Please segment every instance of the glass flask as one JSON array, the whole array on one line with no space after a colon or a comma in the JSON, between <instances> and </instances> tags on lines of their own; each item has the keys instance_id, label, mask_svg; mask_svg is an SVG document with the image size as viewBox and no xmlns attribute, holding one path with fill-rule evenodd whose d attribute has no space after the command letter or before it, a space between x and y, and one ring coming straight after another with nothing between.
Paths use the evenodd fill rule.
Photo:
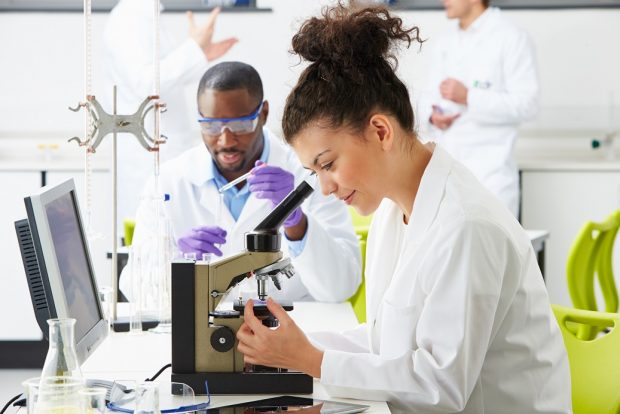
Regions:
<instances>
[{"instance_id":1,"label":"glass flask","mask_svg":"<svg viewBox=\"0 0 620 414\"><path fill-rule=\"evenodd\" d=\"M75 347L75 343L74 332L76 320L71 318L48 319L49 331L49 347L41 374L41 378L54 377L65 377L82 378Z\"/></svg>"},{"instance_id":2,"label":"glass flask","mask_svg":"<svg viewBox=\"0 0 620 414\"><path fill-rule=\"evenodd\" d=\"M152 189L148 194L142 197L137 215L142 221L136 225L132 246L132 289L131 300L134 304L135 312L141 317L145 316L155 318L159 321L159 325L150 331L155 332L169 333L171 329L171 302L170 279L172 254L174 245L171 224L166 211L170 196Z\"/></svg>"}]
</instances>

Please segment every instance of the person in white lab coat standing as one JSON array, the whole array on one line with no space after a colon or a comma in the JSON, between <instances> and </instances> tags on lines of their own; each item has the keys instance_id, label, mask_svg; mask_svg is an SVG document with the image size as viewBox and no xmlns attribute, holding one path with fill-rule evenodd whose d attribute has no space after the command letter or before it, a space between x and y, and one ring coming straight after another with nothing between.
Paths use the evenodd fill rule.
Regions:
<instances>
[{"instance_id":1,"label":"person in white lab coat standing","mask_svg":"<svg viewBox=\"0 0 620 414\"><path fill-rule=\"evenodd\" d=\"M344 333L316 333L308 338L276 302L268 299L268 307L281 323L275 330L264 327L254 315L251 301L245 306L244 323L236 335L247 363L300 370L318 378L331 396L387 401L393 413L571 413L571 387L568 361L562 337L554 317L531 243L515 218L476 178L437 143L421 144L414 129L414 116L407 88L394 73L395 58L392 52L400 41L410 44L419 40L418 28L404 28L402 21L381 7L352 11L341 5L326 9L322 18L309 18L293 38L292 50L309 63L288 97L283 116L283 132L304 166L317 174L323 194L332 194L364 215L374 213L368 236L366 272L367 323Z\"/></svg>"},{"instance_id":2,"label":"person in white lab coat standing","mask_svg":"<svg viewBox=\"0 0 620 414\"><path fill-rule=\"evenodd\" d=\"M187 38L179 43L168 25L165 17L160 20L160 98L167 105L166 111L161 117L161 131L169 140L160 147L160 158L162 162L173 158L197 143L193 106L191 96L186 94L186 87L195 87L209 63L223 56L238 41L234 37L218 41L213 41L216 19L221 9L217 8L212 11L204 25L197 25L191 12L187 13L189 29ZM120 0L110 13L104 32L104 66L109 84L105 92L111 95L112 85L118 85L117 114L133 114L146 97L153 94L154 67L153 62L154 33L153 0ZM154 167L153 155L145 150L131 134L120 134L118 140L118 216L121 220L134 215L139 202L138 197L148 177L153 175ZM146 117L146 131L152 131L152 117ZM111 104L103 106L111 108Z\"/></svg>"},{"instance_id":3,"label":"person in white lab coat standing","mask_svg":"<svg viewBox=\"0 0 620 414\"><path fill-rule=\"evenodd\" d=\"M269 102L263 99L263 88L259 73L251 66L241 62L221 62L206 71L199 84L197 98L203 142L163 165L159 178L159 194L168 194L170 199L165 205L177 247L184 253L195 253L198 259L205 253L214 255L212 259L234 255L244 250L245 234L255 228L308 174L302 167L291 149L264 127L269 111ZM282 280L282 291L269 283L268 294L275 298L293 301L313 300L331 302L341 302L353 295L361 282L361 256L358 243L348 211L337 199L323 195L316 191L286 219L283 225L283 250L291 259L296 271L294 277ZM134 244L139 245L153 232L156 224L152 209L143 208L137 216ZM250 278L241 283L228 297L234 299L240 295L244 297L256 297L256 280ZM219 189L231 181L251 171L253 175L225 192L220 199Z\"/></svg>"},{"instance_id":4,"label":"person in white lab coat standing","mask_svg":"<svg viewBox=\"0 0 620 414\"><path fill-rule=\"evenodd\" d=\"M505 204L517 218L519 213L519 184L518 169L513 155L519 123L534 117L538 110L539 88L534 47L527 34L507 19L498 8L489 7L489 0L443 0L447 16L454 20L445 34L432 46L433 58L430 70L431 75L432 107L422 112L423 116L432 111L431 117L426 117L435 128L436 140L443 145L449 153L471 170L478 179Z\"/></svg>"}]
</instances>

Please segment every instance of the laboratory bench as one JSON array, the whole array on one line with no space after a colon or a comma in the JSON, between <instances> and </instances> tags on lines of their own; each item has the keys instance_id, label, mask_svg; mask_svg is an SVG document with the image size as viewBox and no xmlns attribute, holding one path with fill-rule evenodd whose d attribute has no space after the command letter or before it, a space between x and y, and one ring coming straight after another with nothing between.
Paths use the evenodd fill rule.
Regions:
<instances>
[{"instance_id":1,"label":"laboratory bench","mask_svg":"<svg viewBox=\"0 0 620 414\"><path fill-rule=\"evenodd\" d=\"M146 332L136 334L111 332L108 337L82 366L83 377L110 380L133 380L142 381L146 378L153 376L159 369L171 361L171 334ZM355 327L358 323L350 304L345 303L296 302L290 314L304 332L321 331L340 331ZM313 397L318 399L344 401L361 404L370 405L369 413L386 413L390 412L385 402L351 400L338 398L331 398L320 383L315 379ZM211 405L214 409L219 406L271 397L273 395L211 395ZM160 381L170 381L170 368L159 376ZM196 402L206 401L207 396L196 396Z\"/></svg>"}]
</instances>

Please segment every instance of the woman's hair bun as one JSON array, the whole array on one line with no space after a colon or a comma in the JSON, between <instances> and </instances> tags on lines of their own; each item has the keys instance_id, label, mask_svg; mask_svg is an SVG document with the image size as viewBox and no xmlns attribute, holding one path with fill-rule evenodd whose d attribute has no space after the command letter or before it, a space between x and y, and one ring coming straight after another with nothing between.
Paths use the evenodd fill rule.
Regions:
<instances>
[{"instance_id":1,"label":"woman's hair bun","mask_svg":"<svg viewBox=\"0 0 620 414\"><path fill-rule=\"evenodd\" d=\"M304 23L292 40L292 52L299 55L303 59L313 63L317 62L327 64L331 66L347 67L363 65L378 59L395 60L391 52L396 41L405 41L408 48L414 40L422 43L417 27L405 29L401 18L391 16L388 10L384 7L369 7L361 9L353 7L346 7L341 2L337 6L324 8L321 17L312 17Z\"/></svg>"}]
</instances>

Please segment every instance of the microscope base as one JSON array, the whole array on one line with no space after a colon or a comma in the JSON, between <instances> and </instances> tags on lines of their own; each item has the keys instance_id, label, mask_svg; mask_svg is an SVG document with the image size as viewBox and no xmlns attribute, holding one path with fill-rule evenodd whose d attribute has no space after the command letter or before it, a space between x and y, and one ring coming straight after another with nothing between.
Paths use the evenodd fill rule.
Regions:
<instances>
[{"instance_id":1,"label":"microscope base","mask_svg":"<svg viewBox=\"0 0 620 414\"><path fill-rule=\"evenodd\" d=\"M189 385L194 391L196 395L206 395L205 380L207 382L210 394L311 394L313 391L313 378L305 374L298 372L280 372L282 373L268 372L230 373L225 372L181 373L173 373L171 377L171 382L180 382Z\"/></svg>"}]
</instances>

